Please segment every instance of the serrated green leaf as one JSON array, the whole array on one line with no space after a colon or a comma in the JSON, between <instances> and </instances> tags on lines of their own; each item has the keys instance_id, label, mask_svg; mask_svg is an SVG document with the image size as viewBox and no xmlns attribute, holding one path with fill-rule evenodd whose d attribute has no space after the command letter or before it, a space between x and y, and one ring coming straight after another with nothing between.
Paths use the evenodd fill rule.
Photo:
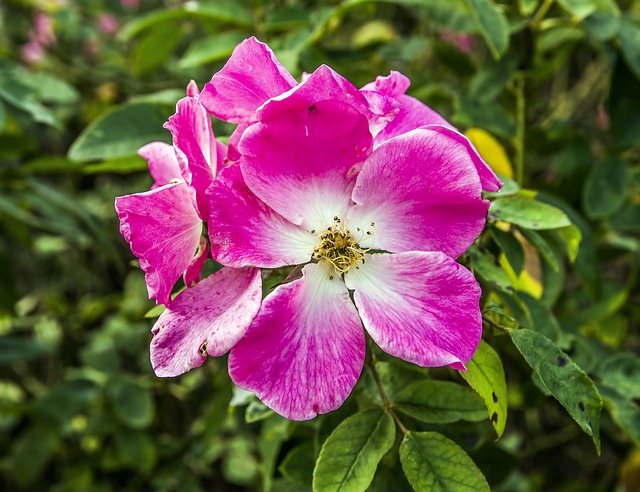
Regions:
<instances>
[{"instance_id":1,"label":"serrated green leaf","mask_svg":"<svg viewBox=\"0 0 640 492\"><path fill-rule=\"evenodd\" d=\"M478 393L485 403L491 423L496 431L498 438L502 436L505 428L507 417L507 388L503 365L501 359L491 346L482 340L472 360L467 363L467 372L460 372L460 374L474 390Z\"/></svg>"},{"instance_id":2,"label":"serrated green leaf","mask_svg":"<svg viewBox=\"0 0 640 492\"><path fill-rule=\"evenodd\" d=\"M640 358L632 354L617 354L604 361L602 366L598 374L603 383L625 395L632 398L640 398Z\"/></svg>"},{"instance_id":3,"label":"serrated green leaf","mask_svg":"<svg viewBox=\"0 0 640 492\"><path fill-rule=\"evenodd\" d=\"M638 79L640 79L640 26L627 19L623 19L619 28L619 41L623 56L629 67Z\"/></svg>"},{"instance_id":4,"label":"serrated green leaf","mask_svg":"<svg viewBox=\"0 0 640 492\"><path fill-rule=\"evenodd\" d=\"M525 259L525 255L523 247L513 234L501 230L495 227L491 228L491 232L498 245L505 255L506 258L517 277L521 273L524 267Z\"/></svg>"},{"instance_id":5,"label":"serrated green leaf","mask_svg":"<svg viewBox=\"0 0 640 492\"><path fill-rule=\"evenodd\" d=\"M592 380L561 349L545 336L527 329L513 330L509 333L514 343L525 359L552 394L562 405L585 432L592 437L598 453L600 453L600 439L599 432L600 414L603 402Z\"/></svg>"},{"instance_id":6,"label":"serrated green leaf","mask_svg":"<svg viewBox=\"0 0 640 492\"><path fill-rule=\"evenodd\" d=\"M418 420L429 423L449 423L461 420L474 421L480 421L486 418L486 409L481 399L475 394L463 386L452 382L432 380L427 380L414 383L406 387L398 393L393 404L394 408Z\"/></svg>"},{"instance_id":7,"label":"serrated green leaf","mask_svg":"<svg viewBox=\"0 0 640 492\"><path fill-rule=\"evenodd\" d=\"M416 492L428 491L433 492L490 492L489 486L483 474L464 450L451 440L436 432L411 432L404 437L400 447L400 458L405 475Z\"/></svg>"},{"instance_id":8,"label":"serrated green leaf","mask_svg":"<svg viewBox=\"0 0 640 492\"><path fill-rule=\"evenodd\" d=\"M372 409L360 412L348 418L339 425L326 440L322 448L313 473L313 490L319 492L342 491L364 491L372 481L375 471L380 460L392 446L395 436L395 425L392 418L387 412L377 409Z\"/></svg>"},{"instance_id":9,"label":"serrated green leaf","mask_svg":"<svg viewBox=\"0 0 640 492\"><path fill-rule=\"evenodd\" d=\"M27 338L11 336L4 336L0 338L0 364L9 364L27 361L41 356L51 351L51 348L37 341Z\"/></svg>"},{"instance_id":10,"label":"serrated green leaf","mask_svg":"<svg viewBox=\"0 0 640 492\"><path fill-rule=\"evenodd\" d=\"M238 32L228 32L210 36L200 39L198 39L191 43L178 65L183 68L191 68L218 61L228 58L231 54L233 50L241 41L247 37L246 33Z\"/></svg>"},{"instance_id":11,"label":"serrated green leaf","mask_svg":"<svg viewBox=\"0 0 640 492\"><path fill-rule=\"evenodd\" d=\"M640 446L640 406L631 399L626 397L608 386L599 384L598 389L604 401L605 408L608 410L616 424L623 429L630 438L634 441L637 446Z\"/></svg>"},{"instance_id":12,"label":"serrated green leaf","mask_svg":"<svg viewBox=\"0 0 640 492\"><path fill-rule=\"evenodd\" d=\"M617 157L610 157L603 160L599 165L595 166L587 178L584 185L583 198L584 209L587 216L593 219L605 217L609 216L621 208L626 198L630 171L629 165L623 160Z\"/></svg>"},{"instance_id":13,"label":"serrated green leaf","mask_svg":"<svg viewBox=\"0 0 640 492\"><path fill-rule=\"evenodd\" d=\"M283 476L292 482L299 485L312 487L312 479L315 462L314 442L307 442L294 448L286 455L278 469Z\"/></svg>"},{"instance_id":14,"label":"serrated green leaf","mask_svg":"<svg viewBox=\"0 0 640 492\"><path fill-rule=\"evenodd\" d=\"M119 379L113 381L108 389L108 393L112 402L115 414L125 425L134 429L141 429L149 426L153 420L154 414L154 402L149 390L132 380L126 379Z\"/></svg>"},{"instance_id":15,"label":"serrated green leaf","mask_svg":"<svg viewBox=\"0 0 640 492\"><path fill-rule=\"evenodd\" d=\"M469 258L472 269L478 273L482 278L496 289L509 294L513 294L514 290L512 283L504 269L500 267L495 257L490 253L481 250L474 246L470 248L467 254Z\"/></svg>"},{"instance_id":16,"label":"serrated green leaf","mask_svg":"<svg viewBox=\"0 0 640 492\"><path fill-rule=\"evenodd\" d=\"M102 159L112 159L135 155L138 149L144 145L153 141L159 141L170 142L170 134L162 127L168 116L168 114L162 107L143 103L137 103L120 106L108 112L89 125L72 145L67 156L74 161L88 161Z\"/></svg>"},{"instance_id":17,"label":"serrated green leaf","mask_svg":"<svg viewBox=\"0 0 640 492\"><path fill-rule=\"evenodd\" d=\"M498 199L492 202L489 211L489 217L495 220L500 220L512 223L528 229L537 230L553 229L570 226L572 223L565 213L553 206L539 201L518 196Z\"/></svg>"},{"instance_id":18,"label":"serrated green leaf","mask_svg":"<svg viewBox=\"0 0 640 492\"><path fill-rule=\"evenodd\" d=\"M479 31L485 40L494 58L498 59L505 53L508 48L509 42L509 26L506 18L503 14L491 0L468 0L469 5L477 23Z\"/></svg>"},{"instance_id":19,"label":"serrated green leaf","mask_svg":"<svg viewBox=\"0 0 640 492\"><path fill-rule=\"evenodd\" d=\"M560 259L551 245L550 246L543 236L534 230L529 230L525 228L521 228L520 231L525 238L538 250L545 261L557 272L560 268Z\"/></svg>"}]
</instances>

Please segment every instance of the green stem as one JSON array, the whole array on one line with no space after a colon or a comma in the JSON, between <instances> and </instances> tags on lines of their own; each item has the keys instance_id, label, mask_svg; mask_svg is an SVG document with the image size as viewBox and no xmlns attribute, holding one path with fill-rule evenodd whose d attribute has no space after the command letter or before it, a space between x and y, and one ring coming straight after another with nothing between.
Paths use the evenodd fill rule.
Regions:
<instances>
[{"instance_id":1,"label":"green stem","mask_svg":"<svg viewBox=\"0 0 640 492\"><path fill-rule=\"evenodd\" d=\"M532 20L530 25L532 30L538 30L540 23L542 22L548 11L554 2L554 0L544 0L543 4L540 7L534 16Z\"/></svg>"},{"instance_id":2,"label":"green stem","mask_svg":"<svg viewBox=\"0 0 640 492\"><path fill-rule=\"evenodd\" d=\"M525 116L526 110L525 87L525 73L519 72L514 79L514 89L516 100L516 137L514 142L515 152L515 175L517 183L522 186L524 181L524 162L525 140L525 131L526 125Z\"/></svg>"},{"instance_id":3,"label":"green stem","mask_svg":"<svg viewBox=\"0 0 640 492\"><path fill-rule=\"evenodd\" d=\"M375 361L372 354L372 357L368 364L385 409L392 417L402 432L406 437L410 432L403 424L393 409L392 405L389 401L384 390L380 380L379 376L375 367Z\"/></svg>"}]
</instances>

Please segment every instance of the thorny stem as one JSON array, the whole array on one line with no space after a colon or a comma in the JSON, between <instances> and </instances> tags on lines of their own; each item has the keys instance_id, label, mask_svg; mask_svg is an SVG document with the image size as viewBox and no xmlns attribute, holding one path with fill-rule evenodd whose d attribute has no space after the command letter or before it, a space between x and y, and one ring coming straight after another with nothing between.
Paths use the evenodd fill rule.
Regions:
<instances>
[{"instance_id":1,"label":"thorny stem","mask_svg":"<svg viewBox=\"0 0 640 492\"><path fill-rule=\"evenodd\" d=\"M383 388L378 374L375 368L375 359L373 354L370 359L368 364L385 409L392 417L402 432L405 436L409 434L409 430L405 427L393 409L392 405L389 401Z\"/></svg>"},{"instance_id":2,"label":"thorny stem","mask_svg":"<svg viewBox=\"0 0 640 492\"><path fill-rule=\"evenodd\" d=\"M509 333L513 329L503 326L496 322L485 316L482 316L483 321L497 329L501 330L505 333Z\"/></svg>"}]
</instances>

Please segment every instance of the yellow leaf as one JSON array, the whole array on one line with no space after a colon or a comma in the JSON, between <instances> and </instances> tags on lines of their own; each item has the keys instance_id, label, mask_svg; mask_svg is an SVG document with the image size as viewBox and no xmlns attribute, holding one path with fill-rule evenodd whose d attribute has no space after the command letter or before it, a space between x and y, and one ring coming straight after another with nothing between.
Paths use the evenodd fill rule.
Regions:
<instances>
[{"instance_id":1,"label":"yellow leaf","mask_svg":"<svg viewBox=\"0 0 640 492\"><path fill-rule=\"evenodd\" d=\"M512 165L503 146L490 134L484 130L479 128L471 128L464 132L483 158L495 172L508 178L512 179L514 175Z\"/></svg>"}]
</instances>

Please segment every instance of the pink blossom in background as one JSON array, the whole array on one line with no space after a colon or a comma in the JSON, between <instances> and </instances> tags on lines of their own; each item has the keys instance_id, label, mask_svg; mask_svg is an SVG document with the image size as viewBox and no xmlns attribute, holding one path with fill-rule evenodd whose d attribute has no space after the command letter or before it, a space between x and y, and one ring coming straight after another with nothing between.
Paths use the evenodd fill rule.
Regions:
<instances>
[{"instance_id":1,"label":"pink blossom in background","mask_svg":"<svg viewBox=\"0 0 640 492\"><path fill-rule=\"evenodd\" d=\"M474 44L474 40L473 36L466 34L460 34L450 30L441 30L439 33L439 37L443 40L456 47L460 51L464 53L468 54L472 53Z\"/></svg>"},{"instance_id":2,"label":"pink blossom in background","mask_svg":"<svg viewBox=\"0 0 640 492\"><path fill-rule=\"evenodd\" d=\"M44 58L44 51L43 47L39 44L32 41L22 46L22 57L25 62L30 63L36 63L40 61Z\"/></svg>"},{"instance_id":3,"label":"pink blossom in background","mask_svg":"<svg viewBox=\"0 0 640 492\"><path fill-rule=\"evenodd\" d=\"M140 0L120 0L120 3L124 8L129 9L134 9L138 7L140 2L138 1Z\"/></svg>"},{"instance_id":4,"label":"pink blossom in background","mask_svg":"<svg viewBox=\"0 0 640 492\"><path fill-rule=\"evenodd\" d=\"M39 13L35 15L33 28L30 32L30 39L44 47L48 46L56 42L56 37L53 30L53 22L50 16L44 13Z\"/></svg>"},{"instance_id":5,"label":"pink blossom in background","mask_svg":"<svg viewBox=\"0 0 640 492\"><path fill-rule=\"evenodd\" d=\"M104 13L99 15L98 20L98 26L100 30L104 33L109 35L114 33L118 31L119 25L117 19L111 14Z\"/></svg>"}]
</instances>

